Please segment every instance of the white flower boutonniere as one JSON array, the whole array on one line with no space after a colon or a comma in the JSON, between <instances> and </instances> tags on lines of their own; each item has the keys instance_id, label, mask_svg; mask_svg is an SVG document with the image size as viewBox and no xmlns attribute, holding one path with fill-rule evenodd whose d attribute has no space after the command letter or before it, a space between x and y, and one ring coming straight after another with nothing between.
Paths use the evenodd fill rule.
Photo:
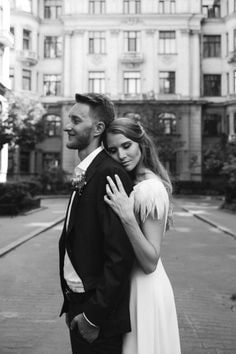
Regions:
<instances>
[{"instance_id":1,"label":"white flower boutonniere","mask_svg":"<svg viewBox=\"0 0 236 354\"><path fill-rule=\"evenodd\" d=\"M75 169L75 175L72 179L72 188L80 193L78 194L81 195L86 184L86 176L85 171L78 171L78 169Z\"/></svg>"}]
</instances>

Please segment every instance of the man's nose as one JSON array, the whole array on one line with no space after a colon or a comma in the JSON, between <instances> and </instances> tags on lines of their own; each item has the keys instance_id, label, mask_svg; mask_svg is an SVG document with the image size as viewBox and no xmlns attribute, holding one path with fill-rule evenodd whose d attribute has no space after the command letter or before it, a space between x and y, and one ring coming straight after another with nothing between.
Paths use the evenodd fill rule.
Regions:
<instances>
[{"instance_id":1,"label":"man's nose","mask_svg":"<svg viewBox=\"0 0 236 354\"><path fill-rule=\"evenodd\" d=\"M71 129L71 123L69 122L68 121L63 130L66 131L70 131Z\"/></svg>"}]
</instances>

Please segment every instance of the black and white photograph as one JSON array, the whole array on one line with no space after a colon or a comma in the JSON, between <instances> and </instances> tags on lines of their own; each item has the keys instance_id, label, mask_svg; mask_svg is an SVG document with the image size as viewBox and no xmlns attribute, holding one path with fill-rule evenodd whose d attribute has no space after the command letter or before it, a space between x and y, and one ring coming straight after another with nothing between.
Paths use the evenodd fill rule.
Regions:
<instances>
[{"instance_id":1,"label":"black and white photograph","mask_svg":"<svg viewBox=\"0 0 236 354\"><path fill-rule=\"evenodd\" d=\"M236 354L236 0L0 0L0 354Z\"/></svg>"}]
</instances>

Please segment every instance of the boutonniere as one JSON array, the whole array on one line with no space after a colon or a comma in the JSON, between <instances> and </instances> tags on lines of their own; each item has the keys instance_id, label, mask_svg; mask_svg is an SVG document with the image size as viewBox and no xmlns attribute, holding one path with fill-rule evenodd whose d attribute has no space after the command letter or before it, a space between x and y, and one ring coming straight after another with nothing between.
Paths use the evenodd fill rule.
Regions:
<instances>
[{"instance_id":1,"label":"boutonniere","mask_svg":"<svg viewBox=\"0 0 236 354\"><path fill-rule=\"evenodd\" d=\"M79 172L75 171L75 176L72 178L71 183L72 183L72 187L74 190L79 192L79 195L81 195L86 184L86 175L85 171L81 172Z\"/></svg>"}]
</instances>

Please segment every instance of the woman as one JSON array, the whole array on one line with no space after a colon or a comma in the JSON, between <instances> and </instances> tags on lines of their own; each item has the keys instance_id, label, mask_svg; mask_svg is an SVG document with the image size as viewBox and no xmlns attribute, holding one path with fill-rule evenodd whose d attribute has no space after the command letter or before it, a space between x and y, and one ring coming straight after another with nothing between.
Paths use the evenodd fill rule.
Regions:
<instances>
[{"instance_id":1,"label":"woman","mask_svg":"<svg viewBox=\"0 0 236 354\"><path fill-rule=\"evenodd\" d=\"M118 118L110 124L105 138L104 145L109 154L116 160L123 165L125 169L133 175L134 181L134 189L129 198L128 197L118 176L107 177L108 183L106 189L107 194L104 198L105 202L115 211L120 218L135 252L136 261L131 278L130 313L132 331L124 336L123 349L122 354L180 354L180 347L178 325L173 292L170 282L164 269L160 257L161 243L167 226L171 219L170 200L172 188L167 172L159 160L152 141L146 133L140 123L128 118Z\"/></svg>"}]
</instances>

